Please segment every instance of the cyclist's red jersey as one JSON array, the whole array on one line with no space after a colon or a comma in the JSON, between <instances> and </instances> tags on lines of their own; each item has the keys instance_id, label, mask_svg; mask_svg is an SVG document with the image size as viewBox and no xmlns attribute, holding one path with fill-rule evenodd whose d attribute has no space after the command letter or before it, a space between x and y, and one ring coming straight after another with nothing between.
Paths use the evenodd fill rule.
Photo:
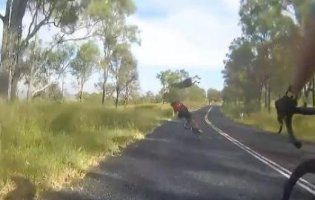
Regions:
<instances>
[{"instance_id":1,"label":"cyclist's red jersey","mask_svg":"<svg viewBox=\"0 0 315 200\"><path fill-rule=\"evenodd\" d=\"M172 107L173 107L174 112L178 112L184 109L188 109L187 108L185 105L180 102L176 102Z\"/></svg>"}]
</instances>

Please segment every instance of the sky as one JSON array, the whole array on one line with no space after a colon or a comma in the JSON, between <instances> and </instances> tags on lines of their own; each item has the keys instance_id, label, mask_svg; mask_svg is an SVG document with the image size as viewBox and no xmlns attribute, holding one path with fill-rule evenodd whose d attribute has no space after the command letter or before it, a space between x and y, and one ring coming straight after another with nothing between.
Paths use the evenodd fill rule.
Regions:
<instances>
[{"instance_id":1,"label":"sky","mask_svg":"<svg viewBox=\"0 0 315 200\"><path fill-rule=\"evenodd\" d=\"M223 89L223 81L221 72L223 69L223 62L229 46L233 39L241 35L241 30L238 24L239 18L238 14L239 8L239 0L171 0L135 0L137 7L136 15L131 18L131 22L138 25L141 31L141 37L142 41L141 46L135 46L133 50L139 63L139 68L141 87L143 91L151 90L155 92L159 91L161 86L156 78L156 74L162 70L171 69L185 69L192 75L199 75L201 78L200 86L205 89L212 88Z\"/></svg>"},{"instance_id":2,"label":"sky","mask_svg":"<svg viewBox=\"0 0 315 200\"><path fill-rule=\"evenodd\" d=\"M201 77L200 87L206 89L210 88L223 89L223 80L221 72L223 69L223 61L228 50L229 45L233 39L241 35L241 30L238 24L239 18L238 14L239 8L239 0L152 0L134 0L137 7L136 13L129 18L128 23L138 25L141 32L141 46L134 45L132 50L138 61L138 67L141 90L142 94L149 90L156 93L160 90L161 86L156 76L160 71L170 69L186 69L192 76L197 75ZM91 79L84 89L91 92L96 91L94 84L98 79L98 75L93 75ZM55 30L45 28L40 31L40 37L47 38L51 37L54 33L46 34ZM0 0L0 12L3 13L5 0ZM74 93L73 84L70 84L70 93ZM26 16L24 21L31 19L30 16ZM0 33L3 25L0 22ZM70 78L69 81L74 82Z\"/></svg>"}]
</instances>

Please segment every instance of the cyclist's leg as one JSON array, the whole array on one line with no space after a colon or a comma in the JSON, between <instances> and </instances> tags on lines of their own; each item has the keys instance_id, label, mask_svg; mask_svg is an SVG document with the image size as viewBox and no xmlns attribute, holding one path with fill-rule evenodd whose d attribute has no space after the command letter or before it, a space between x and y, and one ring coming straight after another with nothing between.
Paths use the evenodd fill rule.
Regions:
<instances>
[{"instance_id":1,"label":"cyclist's leg","mask_svg":"<svg viewBox=\"0 0 315 200\"><path fill-rule=\"evenodd\" d=\"M192 129L192 126L190 121L188 120L186 119L188 118L183 118L184 120L184 128L187 129Z\"/></svg>"},{"instance_id":2,"label":"cyclist's leg","mask_svg":"<svg viewBox=\"0 0 315 200\"><path fill-rule=\"evenodd\" d=\"M199 126L197 122L193 119L192 120L191 124L192 122L192 128L194 132L198 133L202 133L202 131Z\"/></svg>"},{"instance_id":3,"label":"cyclist's leg","mask_svg":"<svg viewBox=\"0 0 315 200\"><path fill-rule=\"evenodd\" d=\"M192 129L194 133L202 133L202 132L198 124L191 113L189 111L189 114L188 119L191 125Z\"/></svg>"}]
</instances>

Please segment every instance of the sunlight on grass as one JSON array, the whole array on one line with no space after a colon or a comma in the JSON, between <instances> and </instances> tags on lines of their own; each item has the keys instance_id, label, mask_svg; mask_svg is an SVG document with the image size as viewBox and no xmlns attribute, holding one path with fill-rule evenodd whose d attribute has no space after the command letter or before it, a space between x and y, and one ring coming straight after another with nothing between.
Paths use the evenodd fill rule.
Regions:
<instances>
[{"instance_id":1,"label":"sunlight on grass","mask_svg":"<svg viewBox=\"0 0 315 200\"><path fill-rule=\"evenodd\" d=\"M82 176L89 166L90 166L106 154L111 154L118 151L133 141L141 139L163 118L168 118L173 114L168 105L144 105L121 107L117 109L85 104L57 104L37 103L35 104L0 104L1 147L0 168L0 188L5 188L4 186L9 184L11 175L21 175L27 178L34 183L41 189L53 187L60 187L65 183L70 182L73 178Z\"/></svg>"}]
</instances>

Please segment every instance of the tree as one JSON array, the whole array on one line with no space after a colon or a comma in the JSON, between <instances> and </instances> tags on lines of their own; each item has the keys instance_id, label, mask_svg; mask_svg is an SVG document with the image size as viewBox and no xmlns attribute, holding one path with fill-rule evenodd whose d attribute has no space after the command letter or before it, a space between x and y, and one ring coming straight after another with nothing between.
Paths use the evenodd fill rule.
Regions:
<instances>
[{"instance_id":1,"label":"tree","mask_svg":"<svg viewBox=\"0 0 315 200\"><path fill-rule=\"evenodd\" d=\"M14 99L16 95L17 84L19 80L21 70L19 69L21 61L21 56L28 46L30 42L41 28L44 26L49 25L57 27L65 33L70 33L74 31L76 23L83 8L87 6L85 1L59 0L7 0L5 14L0 16L3 23L3 36L1 53L2 69L2 73L7 74L8 80L7 96L9 100ZM26 27L22 24L25 13L29 13L32 17L30 24ZM26 33L25 35L21 33Z\"/></svg>"},{"instance_id":2,"label":"tree","mask_svg":"<svg viewBox=\"0 0 315 200\"><path fill-rule=\"evenodd\" d=\"M79 91L79 100L82 101L82 98L84 86L90 76L91 76L93 68L96 67L99 62L98 60L99 56L99 50L95 43L94 43L90 41L88 42L83 44L78 51L76 56L70 65L72 74L76 77L78 85Z\"/></svg>"},{"instance_id":3,"label":"tree","mask_svg":"<svg viewBox=\"0 0 315 200\"><path fill-rule=\"evenodd\" d=\"M104 104L105 97L106 91L106 85L108 80L110 69L113 59L113 54L116 46L122 43L139 43L138 34L138 27L131 25L127 25L126 20L127 17L135 12L135 7L134 3L130 0L112 1L95 1L90 4L89 9L90 16L95 20L100 21L99 25L94 34L99 38L100 38L103 44L103 51L104 55L101 66L101 71L103 80L102 87L102 104Z\"/></svg>"},{"instance_id":4,"label":"tree","mask_svg":"<svg viewBox=\"0 0 315 200\"><path fill-rule=\"evenodd\" d=\"M155 96L153 92L151 91L147 91L143 98L144 98L144 101L152 103L155 101Z\"/></svg>"},{"instance_id":5,"label":"tree","mask_svg":"<svg viewBox=\"0 0 315 200\"><path fill-rule=\"evenodd\" d=\"M187 71L183 70L178 70L174 71L170 70L165 70L167 71L163 71L158 74L157 75L157 79L159 79L162 85L162 88L160 92L162 95L163 99L163 103L166 102L170 102L182 99L184 95L185 90L178 89L171 86L174 85L176 83L180 82L189 77L189 73Z\"/></svg>"},{"instance_id":6,"label":"tree","mask_svg":"<svg viewBox=\"0 0 315 200\"><path fill-rule=\"evenodd\" d=\"M116 95L115 102L116 108L118 105L119 97L124 89L126 103L130 95L131 90L137 88L135 83L137 80L136 66L137 64L130 51L130 43L139 43L138 34L139 32L137 26L127 25L126 19L129 15L135 12L135 6L133 2L129 0L122 0L120 1L109 1L112 3L108 6L105 2L99 4L97 3L90 5L90 11L92 18L100 20L100 25L94 34L101 39L103 43L103 47L104 59L102 60L101 69L103 78L102 89L102 103L104 103L106 94L106 85L110 74L113 77L114 81Z\"/></svg>"},{"instance_id":7,"label":"tree","mask_svg":"<svg viewBox=\"0 0 315 200\"><path fill-rule=\"evenodd\" d=\"M187 100L193 102L205 102L206 98L206 91L198 86L196 85L194 85L190 87L184 90L186 90L185 100Z\"/></svg>"},{"instance_id":8,"label":"tree","mask_svg":"<svg viewBox=\"0 0 315 200\"><path fill-rule=\"evenodd\" d=\"M29 46L26 50L24 54L26 58L23 62L23 67L19 67L23 69L23 74L25 79L25 83L27 86L27 100L29 101L32 97L33 88L38 84L38 80L41 75L42 71L42 66L44 62L45 64L45 59L43 59L43 50L41 47L41 41L36 40L31 42Z\"/></svg>"},{"instance_id":9,"label":"tree","mask_svg":"<svg viewBox=\"0 0 315 200\"><path fill-rule=\"evenodd\" d=\"M129 97L130 93L130 87L132 83L136 82L138 78L137 71L137 63L131 52L130 46L126 43L124 44L117 45L117 46L113 53L114 60L111 66L111 73L113 77L115 88L116 97L115 98L115 106L118 107L119 99L120 96L123 90L125 90L125 94L127 98Z\"/></svg>"},{"instance_id":10,"label":"tree","mask_svg":"<svg viewBox=\"0 0 315 200\"><path fill-rule=\"evenodd\" d=\"M241 38L236 38L230 46L230 51L227 56L223 73L225 81L225 87L222 93L225 102L232 102L236 104L241 104L246 111L250 112L260 108L262 102L269 111L271 107L272 98L278 97L282 94L289 82L293 67L296 62L296 52L299 51L299 46L301 35L297 24L292 20L290 16L283 14L283 6L281 1L267 0L268 1L254 0L242 0L240 11L240 24L242 28L243 34ZM305 1L300 1L299 5L305 5Z\"/></svg>"},{"instance_id":11,"label":"tree","mask_svg":"<svg viewBox=\"0 0 315 200\"><path fill-rule=\"evenodd\" d=\"M23 69L24 75L25 80L28 87L27 98L28 100L39 93L40 93L53 85L57 84L61 85L61 91L64 95L64 80L71 61L74 57L75 51L74 47L69 45L58 45L56 49L47 48L43 49L40 41L38 42L35 40L30 43L29 47L23 55L27 58L24 62L24 70L23 67L19 67Z\"/></svg>"},{"instance_id":12,"label":"tree","mask_svg":"<svg viewBox=\"0 0 315 200\"><path fill-rule=\"evenodd\" d=\"M217 102L221 100L221 92L215 89L210 88L210 89L207 90L207 99L209 103L209 104L214 101L215 102Z\"/></svg>"},{"instance_id":13,"label":"tree","mask_svg":"<svg viewBox=\"0 0 315 200\"><path fill-rule=\"evenodd\" d=\"M71 45L63 44L62 45L58 45L55 50L50 51L48 48L46 55L47 59L46 66L43 66L46 68L45 71L48 72L50 71L50 77L53 76L55 80L50 80L50 83L48 82L47 84L51 84L59 82L59 85L61 85L61 91L63 95L64 93L64 87L65 77L69 69L71 62L75 55L75 47Z\"/></svg>"},{"instance_id":14,"label":"tree","mask_svg":"<svg viewBox=\"0 0 315 200\"><path fill-rule=\"evenodd\" d=\"M99 66L101 71L102 77L103 81L102 79L101 85L102 93L102 97L101 99L103 105L105 103L106 91L106 85L108 80L109 74L109 70L110 70L108 62L107 63L106 59L102 59L100 62Z\"/></svg>"},{"instance_id":15,"label":"tree","mask_svg":"<svg viewBox=\"0 0 315 200\"><path fill-rule=\"evenodd\" d=\"M41 91L36 93L33 97L34 98L40 98L45 100L54 101L61 101L64 97L63 93L62 93L61 89L58 84L52 84L48 86L48 87Z\"/></svg>"}]
</instances>

